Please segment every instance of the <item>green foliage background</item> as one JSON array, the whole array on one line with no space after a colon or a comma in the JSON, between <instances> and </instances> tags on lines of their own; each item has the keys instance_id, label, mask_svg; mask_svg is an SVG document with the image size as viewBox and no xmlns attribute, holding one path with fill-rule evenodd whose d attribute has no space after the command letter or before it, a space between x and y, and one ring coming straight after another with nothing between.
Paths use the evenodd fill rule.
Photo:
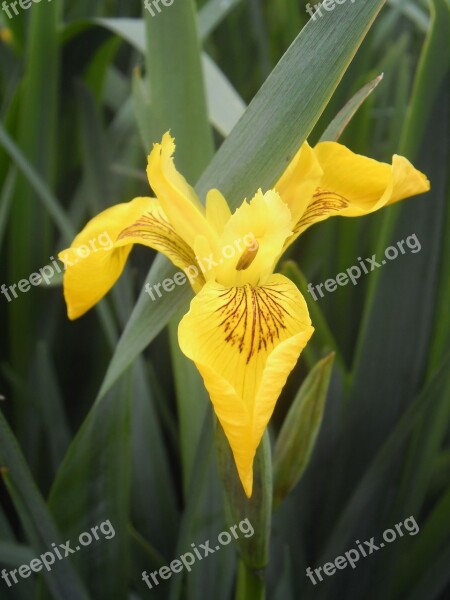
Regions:
<instances>
[{"instance_id":1,"label":"green foliage background","mask_svg":"<svg viewBox=\"0 0 450 600\"><path fill-rule=\"evenodd\" d=\"M380 11L382 0L349 1L309 24L303 1L290 0L177 0L153 19L137 1L54 0L37 4L10 20L3 11L0 18L13 35L0 41L0 283L14 284L49 263L89 218L107 206L149 193L145 177L146 154L168 127L177 138L177 166L202 195L217 184L234 207L259 187L270 188L304 138L315 144L332 119L360 88L383 72L385 76L348 125L340 141L355 151L389 163L394 152L405 155L431 179L431 192L361 219L331 219L312 228L295 244L282 270L298 284L308 301L316 332L278 403L269 434L273 443L307 373L332 350L336 357L322 425L311 461L300 483L274 513L266 586L268 599L445 599L450 593L450 296L449 125L450 1L392 0ZM57 564L46 578L26 579L10 589L1 580L1 599L57 598L64 599L213 598L227 600L235 594L237 554L231 545L197 565L189 575L173 577L150 592L140 573L156 569L226 528L223 494L217 471L208 398L198 374L177 348L176 327L191 295L183 288L153 304L140 293L145 282L159 282L172 271L165 260L137 247L120 282L97 308L75 323L67 321L60 283L33 289L10 303L1 295L0 450L3 479L0 508L0 567L10 570L109 518L117 535ZM360 280L358 285L341 288L315 303L305 289L306 282L321 282L414 233L421 242L421 252L406 254ZM405 537L313 587L304 570L333 560L360 540L381 537L383 531L413 514L420 527L419 535Z\"/></svg>"}]
</instances>

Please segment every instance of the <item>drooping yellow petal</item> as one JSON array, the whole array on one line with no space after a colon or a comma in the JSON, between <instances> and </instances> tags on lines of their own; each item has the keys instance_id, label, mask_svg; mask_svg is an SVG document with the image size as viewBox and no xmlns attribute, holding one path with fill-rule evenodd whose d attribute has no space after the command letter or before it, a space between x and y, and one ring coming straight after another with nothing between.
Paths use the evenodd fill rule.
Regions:
<instances>
[{"instance_id":1,"label":"drooping yellow petal","mask_svg":"<svg viewBox=\"0 0 450 600\"><path fill-rule=\"evenodd\" d=\"M180 268L195 264L193 252L177 234L167 220L157 200L151 198L139 197L130 202L117 205L107 209L92 219L76 237L69 248L59 253L59 257L65 263L66 269L64 275L64 294L70 319L75 319L81 316L99 301L110 290L121 274L134 243L138 243L148 246L163 253Z\"/></svg>"},{"instance_id":2,"label":"drooping yellow petal","mask_svg":"<svg viewBox=\"0 0 450 600\"><path fill-rule=\"evenodd\" d=\"M207 282L198 295L192 300L189 313L181 320L178 331L180 347L183 353L194 361L202 376L215 410L232 449L238 472L246 494L249 498L252 492L254 455L288 376L313 332L305 300L293 283L283 276L274 274L262 287L245 286L228 288L214 281Z\"/></svg>"},{"instance_id":3,"label":"drooping yellow petal","mask_svg":"<svg viewBox=\"0 0 450 600\"><path fill-rule=\"evenodd\" d=\"M294 224L298 221L308 205L323 175L323 171L318 161L314 151L306 141L300 148L275 186L275 190L280 194L282 200L289 206Z\"/></svg>"},{"instance_id":4,"label":"drooping yellow petal","mask_svg":"<svg viewBox=\"0 0 450 600\"><path fill-rule=\"evenodd\" d=\"M192 187L188 184L183 176L176 170L173 159L175 148L174 140L168 132L163 136L161 144L155 144L148 158L147 175L151 186L170 222L180 237L184 239L187 244L193 247L197 236L202 234L213 242L217 237L215 230L209 225L205 215L205 210Z\"/></svg>"},{"instance_id":5,"label":"drooping yellow petal","mask_svg":"<svg viewBox=\"0 0 450 600\"><path fill-rule=\"evenodd\" d=\"M394 155L392 165L380 162L354 153L341 144L330 142L324 142L317 145L314 150L324 174L312 199L294 228L296 237L311 225L335 215L352 217L365 215L393 203L411 196L423 193L430 189L430 185L425 175L419 171L404 157Z\"/></svg>"}]
</instances>

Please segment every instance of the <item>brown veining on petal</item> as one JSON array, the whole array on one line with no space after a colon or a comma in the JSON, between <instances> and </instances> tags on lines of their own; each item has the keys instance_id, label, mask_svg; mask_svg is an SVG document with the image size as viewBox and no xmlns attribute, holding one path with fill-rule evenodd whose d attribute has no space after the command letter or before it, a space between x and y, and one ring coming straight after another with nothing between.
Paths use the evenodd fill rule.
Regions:
<instances>
[{"instance_id":1,"label":"brown veining on petal","mask_svg":"<svg viewBox=\"0 0 450 600\"><path fill-rule=\"evenodd\" d=\"M296 234L303 229L317 221L320 217L337 213L348 206L349 202L346 198L334 192L325 190L320 188L317 188L312 201L307 208L301 218L297 223L294 229L294 234Z\"/></svg>"},{"instance_id":2,"label":"brown veining on petal","mask_svg":"<svg viewBox=\"0 0 450 600\"><path fill-rule=\"evenodd\" d=\"M246 353L246 363L248 364L255 355L262 350L266 351L275 346L281 336L281 332L286 328L285 319L288 313L280 303L280 297L284 293L269 286L255 288L249 285L244 286L232 288L222 294L223 305L216 311L222 313L223 318L219 325L224 330L224 342L237 346L240 353Z\"/></svg>"},{"instance_id":3,"label":"brown veining on petal","mask_svg":"<svg viewBox=\"0 0 450 600\"><path fill-rule=\"evenodd\" d=\"M178 235L172 226L163 215L159 213L155 214L149 212L144 214L132 225L123 230L118 237L118 241L127 237L138 237L148 241L151 245L160 246L168 255L179 256L187 266L196 264L195 256L189 245Z\"/></svg>"}]
</instances>

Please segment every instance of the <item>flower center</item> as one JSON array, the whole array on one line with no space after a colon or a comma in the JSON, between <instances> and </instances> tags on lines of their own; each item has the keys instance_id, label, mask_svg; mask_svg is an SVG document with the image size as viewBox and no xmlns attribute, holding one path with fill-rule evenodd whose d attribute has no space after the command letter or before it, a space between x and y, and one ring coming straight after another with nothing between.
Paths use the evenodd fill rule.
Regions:
<instances>
[{"instance_id":1,"label":"flower center","mask_svg":"<svg viewBox=\"0 0 450 600\"><path fill-rule=\"evenodd\" d=\"M254 245L257 247L248 248L244 251L239 260L236 266L236 271L242 271L247 269L252 263L256 257L259 249L259 244L254 239Z\"/></svg>"}]
</instances>

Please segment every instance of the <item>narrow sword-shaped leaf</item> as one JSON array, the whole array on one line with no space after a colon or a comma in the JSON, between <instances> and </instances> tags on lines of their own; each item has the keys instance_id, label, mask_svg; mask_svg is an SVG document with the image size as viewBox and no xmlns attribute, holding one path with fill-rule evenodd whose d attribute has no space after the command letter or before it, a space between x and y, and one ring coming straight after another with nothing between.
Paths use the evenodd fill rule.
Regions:
<instances>
[{"instance_id":1,"label":"narrow sword-shaped leaf","mask_svg":"<svg viewBox=\"0 0 450 600\"><path fill-rule=\"evenodd\" d=\"M270 187L281 173L295 151L315 124L375 17L383 4L383 0L379 0L372 3L349 5L348 11L343 4L341 17L338 22L328 14L318 21L309 23L299 35L263 86L241 120L227 139L201 178L197 188L203 194L212 187L220 187L235 207L245 196L249 197L259 187ZM113 357L99 393L99 398L105 393L124 370L164 327L175 311L187 298L189 293L184 286L150 304L146 292L142 292ZM157 257L146 281L151 285L174 274L175 269L164 266L162 259ZM317 39L321 40L321 53L317 52ZM286 83L280 88L281 80Z\"/></svg>"},{"instance_id":2,"label":"narrow sword-shaped leaf","mask_svg":"<svg viewBox=\"0 0 450 600\"><path fill-rule=\"evenodd\" d=\"M89 532L92 526L98 526L109 520L115 533L110 539L100 534L94 552L76 552L74 559L94 598L101 596L122 598L126 596L128 575L128 533L127 528L130 512L131 457L130 416L133 394L130 371L122 378L104 401L93 406L66 454L51 491L49 505L60 527L73 541L84 531ZM111 573L111 564L114 564L114 573Z\"/></svg>"},{"instance_id":3,"label":"narrow sword-shaped leaf","mask_svg":"<svg viewBox=\"0 0 450 600\"><path fill-rule=\"evenodd\" d=\"M202 39L206 39L222 21L227 16L231 10L241 2L241 0L210 0L199 10L198 18L200 34Z\"/></svg>"},{"instance_id":4,"label":"narrow sword-shaped leaf","mask_svg":"<svg viewBox=\"0 0 450 600\"><path fill-rule=\"evenodd\" d=\"M3 477L14 505L30 542L37 555L50 551L52 543L58 544L63 541L61 536L34 481L16 440L3 414L0 411L0 457L2 465ZM52 571L42 570L45 580L55 599L60 600L88 600L88 595L80 579L69 560L55 562Z\"/></svg>"},{"instance_id":5,"label":"narrow sword-shaped leaf","mask_svg":"<svg viewBox=\"0 0 450 600\"><path fill-rule=\"evenodd\" d=\"M347 126L355 114L367 98L383 79L383 73L368 83L355 94L336 116L321 136L320 142L329 141L338 141Z\"/></svg>"}]
</instances>

